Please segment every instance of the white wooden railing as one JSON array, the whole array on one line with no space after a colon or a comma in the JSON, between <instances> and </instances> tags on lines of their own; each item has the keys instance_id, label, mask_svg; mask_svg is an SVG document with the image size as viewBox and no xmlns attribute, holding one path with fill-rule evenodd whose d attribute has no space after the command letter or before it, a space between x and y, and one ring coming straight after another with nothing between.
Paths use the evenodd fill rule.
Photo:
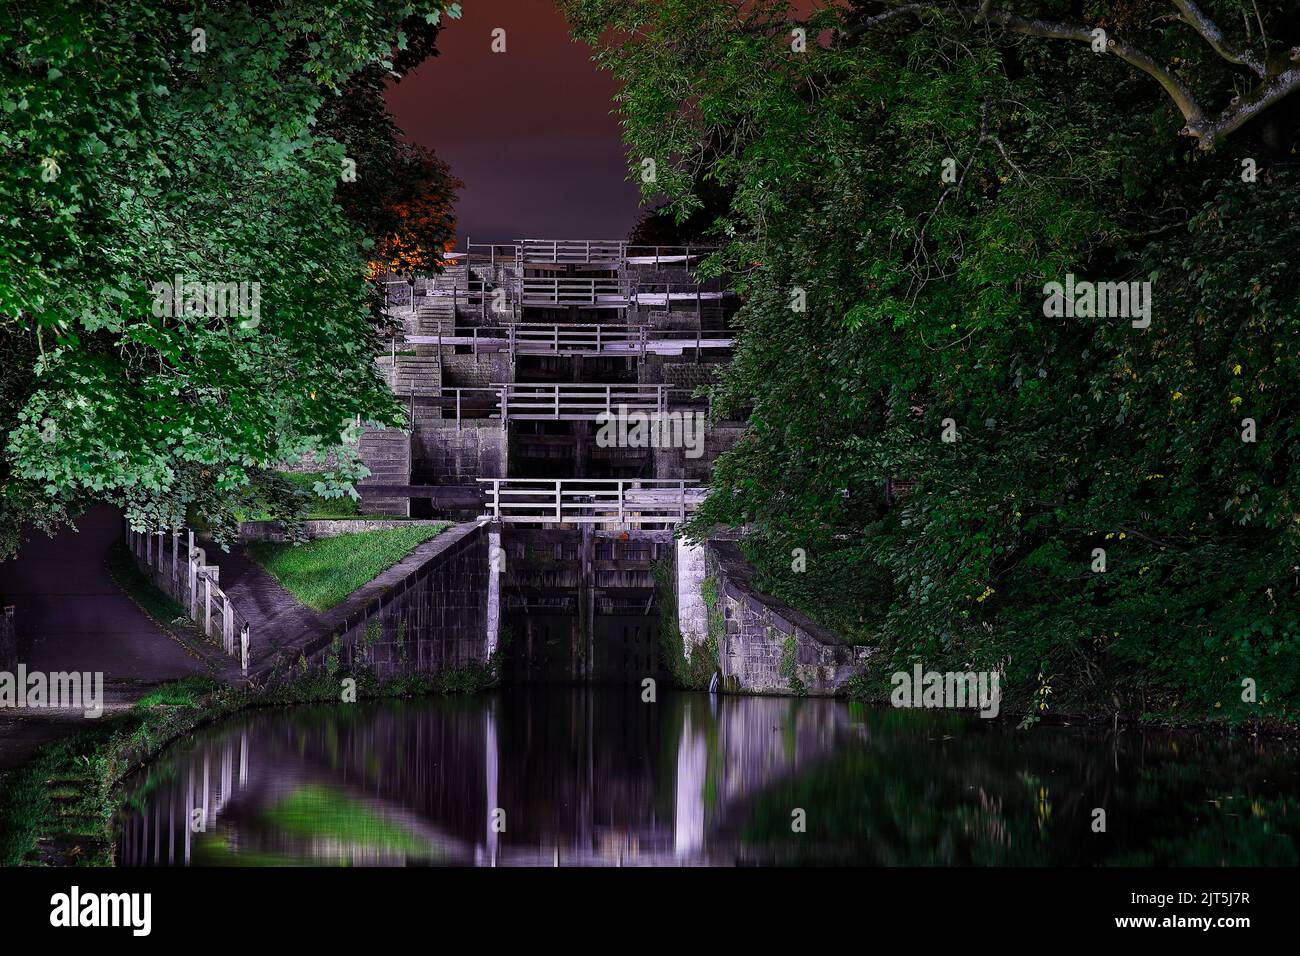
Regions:
<instances>
[{"instance_id":1,"label":"white wooden railing","mask_svg":"<svg viewBox=\"0 0 1300 956\"><path fill-rule=\"evenodd\" d=\"M139 568L155 585L187 608L191 617L205 636L214 641L239 662L245 677L248 673L250 627L219 585L219 567L208 563L205 549L195 546L193 530L151 533L137 532L125 522L125 541Z\"/></svg>"},{"instance_id":2,"label":"white wooden railing","mask_svg":"<svg viewBox=\"0 0 1300 956\"><path fill-rule=\"evenodd\" d=\"M525 307L605 306L613 308L625 306L629 299L629 289L626 282L616 277L597 278L589 277L560 277L526 276L521 279L520 300Z\"/></svg>"},{"instance_id":3,"label":"white wooden railing","mask_svg":"<svg viewBox=\"0 0 1300 956\"><path fill-rule=\"evenodd\" d=\"M591 323L548 323L523 322L503 326L467 328L453 335L408 335L402 340L411 345L470 346L474 352L508 352L512 354L643 356L647 354L680 355L687 351L730 349L734 343L730 333L725 331L709 332L702 330L653 330L640 325Z\"/></svg>"},{"instance_id":4,"label":"white wooden railing","mask_svg":"<svg viewBox=\"0 0 1300 956\"><path fill-rule=\"evenodd\" d=\"M707 491L702 487L684 480L662 479L493 479L478 479L486 495L484 518L505 523L528 524L596 524L619 528L668 528L683 522L702 502Z\"/></svg>"},{"instance_id":5,"label":"white wooden railing","mask_svg":"<svg viewBox=\"0 0 1300 956\"><path fill-rule=\"evenodd\" d=\"M671 386L659 384L597 384L495 383L504 392L500 403L508 418L520 420L593 420L602 414L612 414L627 411L652 413L667 411Z\"/></svg>"}]
</instances>

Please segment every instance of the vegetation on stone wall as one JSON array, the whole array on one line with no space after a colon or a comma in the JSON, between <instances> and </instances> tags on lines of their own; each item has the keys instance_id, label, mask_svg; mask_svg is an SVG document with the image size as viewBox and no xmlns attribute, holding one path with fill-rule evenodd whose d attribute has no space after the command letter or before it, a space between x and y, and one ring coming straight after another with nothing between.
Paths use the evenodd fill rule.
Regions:
<instances>
[{"instance_id":1,"label":"vegetation on stone wall","mask_svg":"<svg viewBox=\"0 0 1300 956\"><path fill-rule=\"evenodd\" d=\"M666 669L677 687L685 689L706 690L718 665L717 643L710 632L710 639L702 644L694 644L687 652L677 613L675 567L671 553L656 561L652 567L660 611L659 632L660 649ZM702 594L712 579L705 579L701 587Z\"/></svg>"}]
</instances>

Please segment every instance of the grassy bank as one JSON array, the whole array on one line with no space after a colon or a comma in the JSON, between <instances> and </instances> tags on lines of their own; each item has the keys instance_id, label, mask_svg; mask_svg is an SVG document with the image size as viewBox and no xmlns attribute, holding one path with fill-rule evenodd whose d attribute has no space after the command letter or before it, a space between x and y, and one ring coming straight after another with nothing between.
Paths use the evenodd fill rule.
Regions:
<instances>
[{"instance_id":1,"label":"grassy bank","mask_svg":"<svg viewBox=\"0 0 1300 956\"><path fill-rule=\"evenodd\" d=\"M248 545L248 555L272 575L302 603L319 611L329 610L340 603L356 590L401 560L415 548L439 534L450 525L438 524L388 530L356 533L318 539L301 544L259 542Z\"/></svg>"},{"instance_id":2,"label":"grassy bank","mask_svg":"<svg viewBox=\"0 0 1300 956\"><path fill-rule=\"evenodd\" d=\"M113 819L119 806L118 783L172 742L213 721L253 708L340 701L342 675L315 673L274 689L233 689L202 678L190 678L155 690L126 712L104 720L85 733L45 746L27 766L6 774L0 782L0 866L33 865L112 865ZM369 674L356 674L358 700L476 692L491 686L497 680L495 663L430 676L406 677L382 685Z\"/></svg>"}]
</instances>

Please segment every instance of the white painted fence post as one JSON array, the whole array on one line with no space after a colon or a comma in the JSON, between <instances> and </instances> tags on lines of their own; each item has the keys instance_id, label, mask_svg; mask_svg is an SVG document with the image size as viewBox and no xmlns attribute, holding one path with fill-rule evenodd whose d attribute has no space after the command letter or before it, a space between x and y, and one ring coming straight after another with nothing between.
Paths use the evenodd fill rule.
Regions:
<instances>
[{"instance_id":1,"label":"white painted fence post","mask_svg":"<svg viewBox=\"0 0 1300 956\"><path fill-rule=\"evenodd\" d=\"M241 667L243 675L247 678L249 665L249 642L250 630L248 624L244 624L240 631L240 653Z\"/></svg>"},{"instance_id":2,"label":"white painted fence post","mask_svg":"<svg viewBox=\"0 0 1300 956\"><path fill-rule=\"evenodd\" d=\"M205 586L205 605L204 628L204 637L211 637L212 601L212 579L209 572L205 571L202 575Z\"/></svg>"},{"instance_id":3,"label":"white painted fence post","mask_svg":"<svg viewBox=\"0 0 1300 956\"><path fill-rule=\"evenodd\" d=\"M222 606L222 645L227 654L234 655L234 620L233 609L227 596L223 592Z\"/></svg>"}]
</instances>

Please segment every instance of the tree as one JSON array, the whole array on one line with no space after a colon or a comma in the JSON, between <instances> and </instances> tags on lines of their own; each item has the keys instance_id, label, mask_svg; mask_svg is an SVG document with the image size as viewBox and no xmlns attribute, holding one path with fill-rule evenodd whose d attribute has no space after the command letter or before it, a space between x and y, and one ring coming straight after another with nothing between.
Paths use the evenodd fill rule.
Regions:
<instances>
[{"instance_id":1,"label":"tree","mask_svg":"<svg viewBox=\"0 0 1300 956\"><path fill-rule=\"evenodd\" d=\"M317 115L317 135L327 135L341 142L356 169L338 185L338 199L347 215L364 230L372 271L433 272L442 268L440 253L455 247L455 193L464 186L432 151L406 140L384 103L384 90L390 75L383 67L373 63L353 78L347 89L326 99ZM408 46L403 55L418 49L431 50L432 38L426 43Z\"/></svg>"},{"instance_id":2,"label":"tree","mask_svg":"<svg viewBox=\"0 0 1300 956\"><path fill-rule=\"evenodd\" d=\"M655 158L660 190L680 217L702 208L693 184L709 180L733 195L713 230L731 239L721 261L740 278L742 342L714 402L717 409L753 407L746 437L720 460L692 534L702 538L717 523L755 528L746 545L770 587L854 639L878 646L876 678L921 660L929 668L1002 669L1009 706L1139 711L1296 718L1300 699L1300 514L1298 362L1296 99L1276 98L1249 123L1230 122L1190 140L1172 135L1179 107L1148 70L997 21L988 5L972 10L941 4L831 8L796 22L785 2L668 4L570 0L570 21L623 84L620 101L630 156ZM1207 102L1227 101L1240 70L1216 46L1263 55L1261 43L1210 42L1181 18L1150 21L1151 5L1096 4L1081 9ZM1139 315L1057 316L1049 289L1077 278L1150 289L1150 325ZM1300 43L1297 20L1260 15L1272 49ZM1242 679L1269 686L1268 701L1243 701ZM1043 4L1040 19L1066 23L1071 4ZM790 551L805 548L808 572L791 571ZM886 494L901 478L914 483L904 496Z\"/></svg>"},{"instance_id":3,"label":"tree","mask_svg":"<svg viewBox=\"0 0 1300 956\"><path fill-rule=\"evenodd\" d=\"M988 24L1031 37L1068 40L1087 44L1097 52L1111 54L1155 79L1177 107L1186 122L1180 133L1197 139L1202 149L1211 150L1225 137L1300 89L1300 46L1273 50L1257 7L1254 11L1260 34L1253 36L1250 18L1242 11L1245 39L1241 44L1230 40L1214 19L1190 0L1171 0L1177 20L1194 30L1223 61L1253 74L1254 86L1238 94L1214 117L1175 67L1162 64L1141 47L1109 34L1100 17L1095 24L1087 25L1022 15L994 7L989 0L977 6L948 3L904 3L858 21L847 32L848 37L867 36L874 27L900 16L924 17L930 15L956 14L973 27ZM1135 27L1139 8L1119 12L1129 29Z\"/></svg>"},{"instance_id":4,"label":"tree","mask_svg":"<svg viewBox=\"0 0 1300 956\"><path fill-rule=\"evenodd\" d=\"M232 507L281 462L346 446L358 420L396 424L399 410L374 367L381 326L378 296L367 284L366 204L339 197L349 165L342 120L318 128L324 103L360 75L411 57L410 36L426 54L439 16L459 9L440 2L204 2L188 8L131 0L106 5L75 0L19 0L0 11L0 341L7 359L0 404L6 440L0 472L0 553L12 550L23 521L49 525L95 498L122 505L136 528L176 527L189 515L229 524ZM327 490L342 495L362 469L344 452ZM374 148L395 149L389 137Z\"/></svg>"}]
</instances>

